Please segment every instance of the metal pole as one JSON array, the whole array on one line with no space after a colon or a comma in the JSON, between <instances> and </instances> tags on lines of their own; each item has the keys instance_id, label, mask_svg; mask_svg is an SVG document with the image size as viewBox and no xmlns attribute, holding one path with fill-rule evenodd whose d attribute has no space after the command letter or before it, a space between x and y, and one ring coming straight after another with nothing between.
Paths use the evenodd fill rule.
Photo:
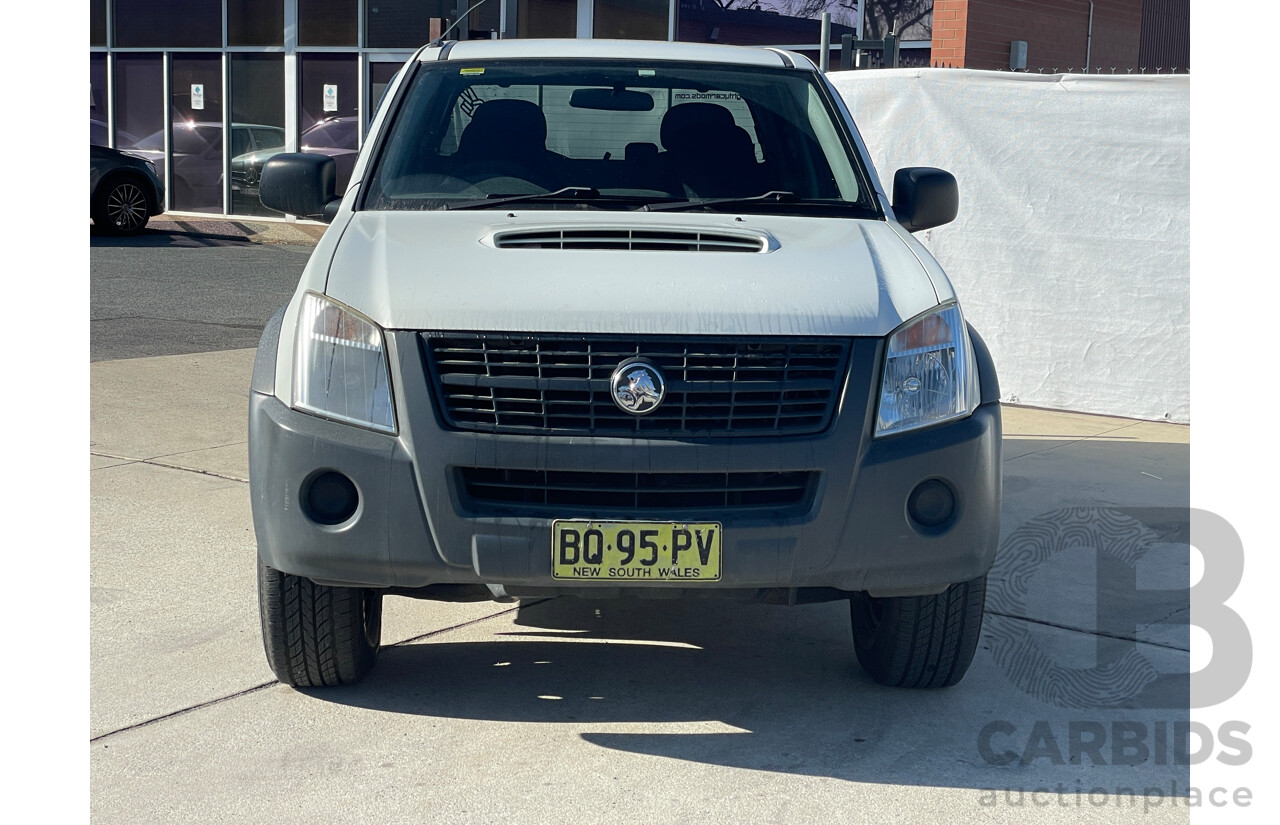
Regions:
<instances>
[{"instance_id":1,"label":"metal pole","mask_svg":"<svg viewBox=\"0 0 1280 825\"><path fill-rule=\"evenodd\" d=\"M853 35L847 33L842 35L841 39L840 60L840 65L842 70L849 70L853 68Z\"/></svg>"},{"instance_id":2,"label":"metal pole","mask_svg":"<svg viewBox=\"0 0 1280 825\"><path fill-rule=\"evenodd\" d=\"M821 32L820 36L821 42L820 60L819 64L820 70L824 73L828 72L830 61L830 34L831 16L829 12L823 12L821 18Z\"/></svg>"}]
</instances>

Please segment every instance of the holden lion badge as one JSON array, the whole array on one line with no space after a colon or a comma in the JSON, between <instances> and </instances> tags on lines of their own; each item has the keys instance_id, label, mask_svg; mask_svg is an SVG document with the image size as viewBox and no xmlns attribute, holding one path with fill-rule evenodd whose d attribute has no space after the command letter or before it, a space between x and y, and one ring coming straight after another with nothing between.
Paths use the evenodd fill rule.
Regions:
<instances>
[{"instance_id":1,"label":"holden lion badge","mask_svg":"<svg viewBox=\"0 0 1280 825\"><path fill-rule=\"evenodd\" d=\"M611 378L611 392L614 403L623 411L638 416L645 415L654 411L661 403L665 395L666 389L664 378L658 368L647 361L638 359L623 362L614 371Z\"/></svg>"}]
</instances>

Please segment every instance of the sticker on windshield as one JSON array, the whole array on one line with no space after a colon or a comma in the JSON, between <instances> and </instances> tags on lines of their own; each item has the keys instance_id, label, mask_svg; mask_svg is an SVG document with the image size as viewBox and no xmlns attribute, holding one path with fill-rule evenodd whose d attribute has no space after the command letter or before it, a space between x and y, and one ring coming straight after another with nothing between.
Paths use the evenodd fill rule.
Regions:
<instances>
[{"instance_id":1,"label":"sticker on windshield","mask_svg":"<svg viewBox=\"0 0 1280 825\"><path fill-rule=\"evenodd\" d=\"M743 99L740 94L736 92L708 91L703 92L684 91L674 93L674 99L681 102L692 101L716 100L733 101L739 101Z\"/></svg>"},{"instance_id":2,"label":"sticker on windshield","mask_svg":"<svg viewBox=\"0 0 1280 825\"><path fill-rule=\"evenodd\" d=\"M638 72L638 76L643 77L652 77L656 75L656 70L650 69L639 69Z\"/></svg>"},{"instance_id":3,"label":"sticker on windshield","mask_svg":"<svg viewBox=\"0 0 1280 825\"><path fill-rule=\"evenodd\" d=\"M481 75L485 73L485 67L473 67L471 68L460 68L460 75Z\"/></svg>"}]
</instances>

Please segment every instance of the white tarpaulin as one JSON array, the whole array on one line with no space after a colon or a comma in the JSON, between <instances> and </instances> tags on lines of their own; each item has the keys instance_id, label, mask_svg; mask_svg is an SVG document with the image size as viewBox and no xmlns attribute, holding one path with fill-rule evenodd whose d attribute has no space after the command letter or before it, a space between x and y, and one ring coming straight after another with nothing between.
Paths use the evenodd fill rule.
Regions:
<instances>
[{"instance_id":1,"label":"white tarpaulin","mask_svg":"<svg viewBox=\"0 0 1280 825\"><path fill-rule=\"evenodd\" d=\"M850 108L889 194L895 169L910 166L936 166L954 173L960 186L960 211L956 222L917 234L950 275L970 321L990 346L999 372L1002 400L1034 406L1183 422L1190 420L1190 145L1189 77L1185 76L1036 75L945 69L843 71L828 75Z\"/></svg>"}]
</instances>

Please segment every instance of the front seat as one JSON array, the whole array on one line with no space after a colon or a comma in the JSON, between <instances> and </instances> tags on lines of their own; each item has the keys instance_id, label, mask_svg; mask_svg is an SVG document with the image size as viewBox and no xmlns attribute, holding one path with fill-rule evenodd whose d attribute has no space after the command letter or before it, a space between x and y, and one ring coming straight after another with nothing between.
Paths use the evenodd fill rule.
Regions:
<instances>
[{"instance_id":1,"label":"front seat","mask_svg":"<svg viewBox=\"0 0 1280 825\"><path fill-rule=\"evenodd\" d=\"M748 133L736 124L732 114L724 106L708 103L688 103L674 106L664 115L660 130L660 136L665 152L662 157L666 173L690 197L714 198L719 197L741 197L760 194L759 168L755 154L755 146Z\"/></svg>"},{"instance_id":2,"label":"front seat","mask_svg":"<svg viewBox=\"0 0 1280 825\"><path fill-rule=\"evenodd\" d=\"M540 107L529 101L509 99L489 100L479 106L460 138L458 150L453 157L453 170L461 177L476 180L496 176L519 177L549 189L559 182L565 158L546 149L547 123Z\"/></svg>"}]
</instances>

